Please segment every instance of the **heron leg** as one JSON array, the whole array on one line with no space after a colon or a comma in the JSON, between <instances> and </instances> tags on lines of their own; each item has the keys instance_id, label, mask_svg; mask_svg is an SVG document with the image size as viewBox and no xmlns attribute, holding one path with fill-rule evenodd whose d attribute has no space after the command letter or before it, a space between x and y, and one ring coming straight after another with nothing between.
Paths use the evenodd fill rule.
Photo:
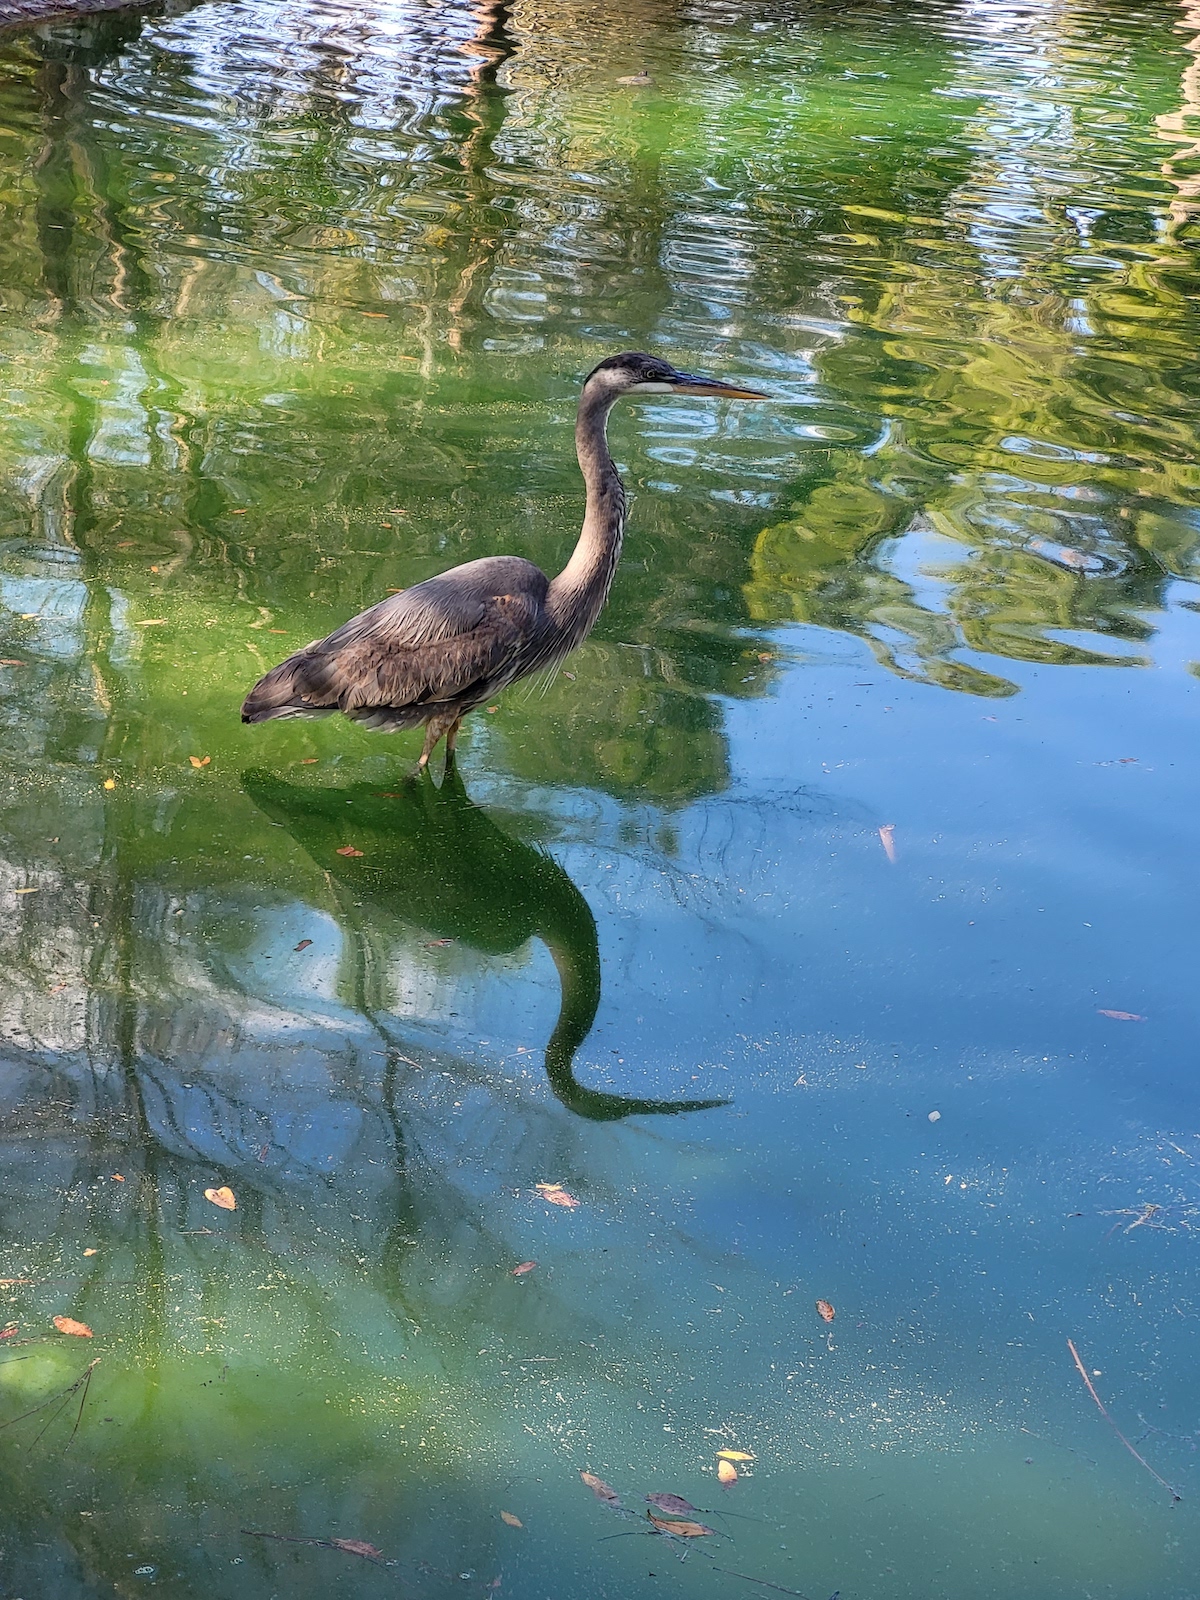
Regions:
<instances>
[{"instance_id":1,"label":"heron leg","mask_svg":"<svg viewBox=\"0 0 1200 1600\"><path fill-rule=\"evenodd\" d=\"M452 713L432 717L428 722L426 735L421 755L418 762L419 770L427 767L434 750L444 735L449 735L448 750L453 751L453 739L461 719Z\"/></svg>"},{"instance_id":2,"label":"heron leg","mask_svg":"<svg viewBox=\"0 0 1200 1600\"><path fill-rule=\"evenodd\" d=\"M455 755L457 738L463 719L461 715L456 718L446 734L446 756L448 765L452 761Z\"/></svg>"}]
</instances>

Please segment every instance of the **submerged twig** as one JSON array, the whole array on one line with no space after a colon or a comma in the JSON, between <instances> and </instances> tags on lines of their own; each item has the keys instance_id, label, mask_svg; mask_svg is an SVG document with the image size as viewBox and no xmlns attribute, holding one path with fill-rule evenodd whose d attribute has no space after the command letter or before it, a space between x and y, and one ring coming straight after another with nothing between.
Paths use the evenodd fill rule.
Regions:
<instances>
[{"instance_id":1,"label":"submerged twig","mask_svg":"<svg viewBox=\"0 0 1200 1600\"><path fill-rule=\"evenodd\" d=\"M69 1386L64 1390L52 1395L42 1402L23 1413L0 1424L0 1430L10 1427L42 1411L59 1401L65 1403L81 1386L87 1383L94 1368L101 1358L97 1357L89 1365L87 1369ZM39 1432L38 1439L43 1435ZM52 1417L51 1422L56 1419ZM46 1432L44 1427L42 1433Z\"/></svg>"},{"instance_id":2,"label":"submerged twig","mask_svg":"<svg viewBox=\"0 0 1200 1600\"><path fill-rule=\"evenodd\" d=\"M1147 1461L1124 1434L1108 1412L1083 1364L1073 1341L1068 1338L1066 1342L1079 1372L1089 1392L1101 1413L1130 1453L1172 1497L1175 1502L1181 1501L1182 1497Z\"/></svg>"},{"instance_id":3,"label":"submerged twig","mask_svg":"<svg viewBox=\"0 0 1200 1600\"><path fill-rule=\"evenodd\" d=\"M730 1576L763 1586L790 1596L796 1596L798 1600L808 1600L799 1592L772 1582L716 1566L714 1570Z\"/></svg>"},{"instance_id":4,"label":"submerged twig","mask_svg":"<svg viewBox=\"0 0 1200 1600\"><path fill-rule=\"evenodd\" d=\"M356 1555L374 1565L384 1567L388 1564L378 1559L363 1547L363 1541L332 1539L308 1536L292 1536L257 1530L241 1529L242 1533L247 1536L262 1538L280 1542L296 1542Z\"/></svg>"}]
</instances>

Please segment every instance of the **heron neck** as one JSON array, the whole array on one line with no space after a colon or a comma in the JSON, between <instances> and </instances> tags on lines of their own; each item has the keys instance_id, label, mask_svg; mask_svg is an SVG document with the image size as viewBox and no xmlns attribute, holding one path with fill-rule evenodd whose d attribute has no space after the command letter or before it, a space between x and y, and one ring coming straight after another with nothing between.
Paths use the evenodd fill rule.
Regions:
<instances>
[{"instance_id":1,"label":"heron neck","mask_svg":"<svg viewBox=\"0 0 1200 1600\"><path fill-rule=\"evenodd\" d=\"M586 510L582 529L572 556L561 573L551 582L546 607L571 636L571 648L588 634L607 598L621 552L626 504L620 477L607 446L606 431L608 415L617 396L611 391L589 383L580 397L575 433L577 456L586 487Z\"/></svg>"}]
</instances>

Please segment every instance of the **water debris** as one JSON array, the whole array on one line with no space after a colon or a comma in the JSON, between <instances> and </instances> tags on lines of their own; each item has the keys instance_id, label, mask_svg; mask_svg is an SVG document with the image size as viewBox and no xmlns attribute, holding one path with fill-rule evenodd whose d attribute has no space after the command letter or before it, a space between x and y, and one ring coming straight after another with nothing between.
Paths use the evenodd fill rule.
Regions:
<instances>
[{"instance_id":1,"label":"water debris","mask_svg":"<svg viewBox=\"0 0 1200 1600\"><path fill-rule=\"evenodd\" d=\"M351 845L347 845L336 850L336 853L340 856L349 858L354 857L362 857L364 852Z\"/></svg>"},{"instance_id":2,"label":"water debris","mask_svg":"<svg viewBox=\"0 0 1200 1600\"><path fill-rule=\"evenodd\" d=\"M0 1424L0 1428L10 1427L52 1406L57 1407L35 1438L30 1448L34 1447L65 1408L72 1395L82 1387L83 1393L75 1422L67 1442L68 1447L78 1430L83 1413L92 1374L100 1359L96 1357L72 1384L25 1412Z\"/></svg>"},{"instance_id":3,"label":"water debris","mask_svg":"<svg viewBox=\"0 0 1200 1600\"><path fill-rule=\"evenodd\" d=\"M0 659L0 666L24 666L26 663L22 660L8 658Z\"/></svg>"},{"instance_id":4,"label":"water debris","mask_svg":"<svg viewBox=\"0 0 1200 1600\"><path fill-rule=\"evenodd\" d=\"M198 757L194 755L190 755L188 759L193 768L197 769L201 769L209 765L211 761L211 757L207 755L203 757Z\"/></svg>"},{"instance_id":5,"label":"water debris","mask_svg":"<svg viewBox=\"0 0 1200 1600\"><path fill-rule=\"evenodd\" d=\"M895 825L890 823L879 827L877 831L886 856L890 863L895 864L897 860L897 854L895 844Z\"/></svg>"},{"instance_id":6,"label":"water debris","mask_svg":"<svg viewBox=\"0 0 1200 1600\"><path fill-rule=\"evenodd\" d=\"M1076 1366L1090 1394L1102 1415L1112 1428L1128 1451L1172 1497L1173 1501L1178 1502L1183 1498L1146 1460L1122 1432L1104 1405L1084 1365L1072 1340L1068 1338L1066 1342Z\"/></svg>"},{"instance_id":7,"label":"water debris","mask_svg":"<svg viewBox=\"0 0 1200 1600\"><path fill-rule=\"evenodd\" d=\"M682 1497L668 1492L646 1494L645 1499L658 1509L671 1515L686 1516L697 1513L699 1510Z\"/></svg>"},{"instance_id":8,"label":"water debris","mask_svg":"<svg viewBox=\"0 0 1200 1600\"><path fill-rule=\"evenodd\" d=\"M718 1460L717 1475L719 1483L724 1486L730 1486L738 1481L739 1475L733 1464L727 1459Z\"/></svg>"},{"instance_id":9,"label":"water debris","mask_svg":"<svg viewBox=\"0 0 1200 1600\"><path fill-rule=\"evenodd\" d=\"M525 1261L516 1266L510 1274L515 1277L520 1277L534 1270L538 1264L536 1261Z\"/></svg>"},{"instance_id":10,"label":"water debris","mask_svg":"<svg viewBox=\"0 0 1200 1600\"><path fill-rule=\"evenodd\" d=\"M1136 1022L1141 1022L1147 1020L1145 1015L1114 1009L1098 1008L1098 1014L1113 1020Z\"/></svg>"},{"instance_id":11,"label":"water debris","mask_svg":"<svg viewBox=\"0 0 1200 1600\"><path fill-rule=\"evenodd\" d=\"M1028 552L1066 571L1087 576L1111 575L1121 570L1121 563L1111 558L1044 538L1038 537L1026 541L1025 548Z\"/></svg>"},{"instance_id":12,"label":"water debris","mask_svg":"<svg viewBox=\"0 0 1200 1600\"><path fill-rule=\"evenodd\" d=\"M808 1600L802 1593L769 1581L738 1572L714 1566L713 1570L723 1574L756 1584L787 1595L796 1597L796 1600ZM841 1591L836 1591L829 1600L837 1600Z\"/></svg>"},{"instance_id":13,"label":"water debris","mask_svg":"<svg viewBox=\"0 0 1200 1600\"><path fill-rule=\"evenodd\" d=\"M718 1459L733 1462L749 1462L755 1459L752 1453L731 1449L722 1449L716 1452Z\"/></svg>"},{"instance_id":14,"label":"water debris","mask_svg":"<svg viewBox=\"0 0 1200 1600\"><path fill-rule=\"evenodd\" d=\"M513 1514L503 1509L500 1513L501 1520L507 1525L514 1528L523 1528L523 1524L521 1520Z\"/></svg>"},{"instance_id":15,"label":"water debris","mask_svg":"<svg viewBox=\"0 0 1200 1600\"><path fill-rule=\"evenodd\" d=\"M312 946L313 941L307 938L299 941L297 945L293 947L295 953L301 952Z\"/></svg>"},{"instance_id":16,"label":"water debris","mask_svg":"<svg viewBox=\"0 0 1200 1600\"><path fill-rule=\"evenodd\" d=\"M687 1539L713 1535L717 1531L698 1521L676 1519L657 1516L653 1511L648 1511L647 1515L649 1519L659 1531L674 1537Z\"/></svg>"},{"instance_id":17,"label":"water debris","mask_svg":"<svg viewBox=\"0 0 1200 1600\"><path fill-rule=\"evenodd\" d=\"M568 1209L578 1209L581 1202L567 1191L558 1182L541 1182L535 1185L536 1190L548 1203Z\"/></svg>"},{"instance_id":18,"label":"water debris","mask_svg":"<svg viewBox=\"0 0 1200 1600\"><path fill-rule=\"evenodd\" d=\"M111 1175L111 1181L122 1183L126 1182L126 1178L121 1173L115 1173Z\"/></svg>"},{"instance_id":19,"label":"water debris","mask_svg":"<svg viewBox=\"0 0 1200 1600\"><path fill-rule=\"evenodd\" d=\"M618 77L616 81L619 85L640 87L653 85L654 79L647 73L643 71L635 74Z\"/></svg>"},{"instance_id":20,"label":"water debris","mask_svg":"<svg viewBox=\"0 0 1200 1600\"><path fill-rule=\"evenodd\" d=\"M166 625L168 619L162 618L147 619L136 622L132 625L140 627L149 627L153 626Z\"/></svg>"},{"instance_id":21,"label":"water debris","mask_svg":"<svg viewBox=\"0 0 1200 1600\"><path fill-rule=\"evenodd\" d=\"M222 1209L233 1211L237 1209L236 1199L233 1190L226 1185L219 1188L205 1188L204 1197L211 1203Z\"/></svg>"},{"instance_id":22,"label":"water debris","mask_svg":"<svg viewBox=\"0 0 1200 1600\"><path fill-rule=\"evenodd\" d=\"M836 1312L834 1306L828 1300L818 1299L815 1304L817 1312L826 1323L831 1323L835 1320Z\"/></svg>"},{"instance_id":23,"label":"water debris","mask_svg":"<svg viewBox=\"0 0 1200 1600\"><path fill-rule=\"evenodd\" d=\"M593 1493L600 1500L614 1508L621 1508L620 1497L614 1489L596 1475L586 1471L581 1470L580 1475L582 1481Z\"/></svg>"},{"instance_id":24,"label":"water debris","mask_svg":"<svg viewBox=\"0 0 1200 1600\"><path fill-rule=\"evenodd\" d=\"M19 1324L16 1322L10 1322L0 1327L0 1339L5 1339L14 1338L19 1331Z\"/></svg>"},{"instance_id":25,"label":"water debris","mask_svg":"<svg viewBox=\"0 0 1200 1600\"><path fill-rule=\"evenodd\" d=\"M935 1123L941 1120L941 1112L937 1110L932 1110L928 1115L927 1120L932 1123Z\"/></svg>"},{"instance_id":26,"label":"water debris","mask_svg":"<svg viewBox=\"0 0 1200 1600\"><path fill-rule=\"evenodd\" d=\"M75 1337L94 1338L93 1330L85 1323L64 1315L56 1315L52 1320L55 1328L61 1333Z\"/></svg>"},{"instance_id":27,"label":"water debris","mask_svg":"<svg viewBox=\"0 0 1200 1600\"><path fill-rule=\"evenodd\" d=\"M302 1536L292 1536L256 1530L242 1529L242 1533L247 1536L268 1539L273 1541L302 1543L319 1547L333 1549L356 1555L376 1565L383 1565L383 1553L375 1546L365 1541L350 1539L332 1538L328 1539Z\"/></svg>"},{"instance_id":28,"label":"water debris","mask_svg":"<svg viewBox=\"0 0 1200 1600\"><path fill-rule=\"evenodd\" d=\"M85 1258L90 1257L98 1253L97 1249L94 1247L89 1247L84 1249L82 1253Z\"/></svg>"}]
</instances>

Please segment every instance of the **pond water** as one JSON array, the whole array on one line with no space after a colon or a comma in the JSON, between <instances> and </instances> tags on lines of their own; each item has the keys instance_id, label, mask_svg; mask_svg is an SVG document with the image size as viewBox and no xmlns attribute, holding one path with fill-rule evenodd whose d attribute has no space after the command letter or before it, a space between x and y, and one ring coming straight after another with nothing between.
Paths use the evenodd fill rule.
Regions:
<instances>
[{"instance_id":1,"label":"pond water","mask_svg":"<svg viewBox=\"0 0 1200 1600\"><path fill-rule=\"evenodd\" d=\"M462 1597L842 1596L842 1600L1194 1597L1199 1566L1200 1109L1195 969L1200 603L1200 12L1194 0L539 4L231 0L10 33L0 43L2 429L0 433L0 1596ZM610 435L633 498L625 558L596 633L553 683L519 686L472 720L445 782L412 778L419 735L372 735L344 722L239 725L240 698L265 667L382 595L469 557L515 551L557 571L575 540L582 498L570 433L580 378L605 353L636 347L770 392L765 404L644 397L615 412ZM647 1493L682 1495L713 1534L660 1535L645 1518ZM588 1490L581 1471L610 1483L631 1517ZM718 1450L750 1457L717 1481Z\"/></svg>"}]
</instances>

